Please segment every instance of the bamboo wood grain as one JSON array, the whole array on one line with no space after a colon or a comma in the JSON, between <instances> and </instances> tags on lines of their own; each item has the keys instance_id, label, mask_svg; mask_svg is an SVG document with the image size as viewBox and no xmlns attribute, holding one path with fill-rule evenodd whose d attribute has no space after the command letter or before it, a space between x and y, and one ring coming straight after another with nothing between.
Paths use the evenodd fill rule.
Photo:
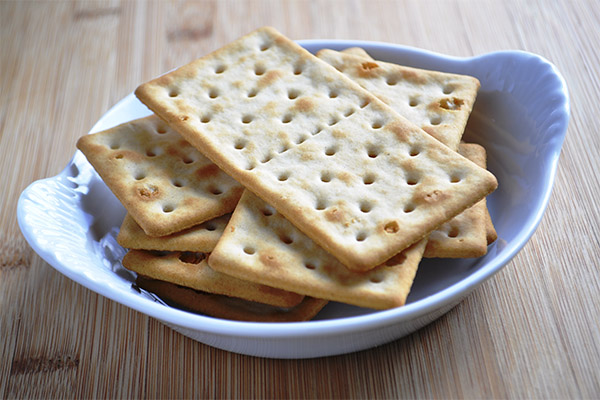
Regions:
<instances>
[{"instance_id":1,"label":"bamboo wood grain","mask_svg":"<svg viewBox=\"0 0 600 400\"><path fill-rule=\"evenodd\" d=\"M596 398L600 395L600 209L597 204L600 193L600 101L600 49L600 3L592 1L477 1L473 0L381 1L120 1L0 2L0 398L180 397L259 398ZM572 116L547 212L534 236L508 266L441 319L410 336L371 350L340 356L308 360L270 360L229 353L190 340L156 321L93 293L56 272L29 248L16 224L16 202L21 191L32 181L57 174L68 162L75 150L74 143L117 101L132 91L139 83L212 50L261 25L272 25L293 39L328 38L372 40L404 44L458 56L470 56L498 50L520 49L541 54L557 65L570 88Z\"/></svg>"}]
</instances>

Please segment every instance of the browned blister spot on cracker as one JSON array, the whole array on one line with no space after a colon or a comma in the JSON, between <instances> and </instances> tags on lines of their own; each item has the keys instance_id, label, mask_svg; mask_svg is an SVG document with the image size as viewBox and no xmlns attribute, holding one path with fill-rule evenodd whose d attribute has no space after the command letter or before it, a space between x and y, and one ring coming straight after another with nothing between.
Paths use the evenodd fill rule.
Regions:
<instances>
[{"instance_id":1,"label":"browned blister spot on cracker","mask_svg":"<svg viewBox=\"0 0 600 400\"><path fill-rule=\"evenodd\" d=\"M338 129L334 129L333 131L332 129L332 136L336 139L343 139L347 137L347 134L343 131Z\"/></svg>"},{"instance_id":2,"label":"browned blister spot on cracker","mask_svg":"<svg viewBox=\"0 0 600 400\"><path fill-rule=\"evenodd\" d=\"M410 134L411 134L409 129L406 124L402 124L396 121L394 121L387 124L386 127L389 130L396 136L398 140L402 142L406 142L407 141Z\"/></svg>"},{"instance_id":3,"label":"browned blister spot on cracker","mask_svg":"<svg viewBox=\"0 0 600 400\"><path fill-rule=\"evenodd\" d=\"M425 75L418 72L419 71L407 70L402 70L401 73L404 80L411 82L416 84L423 85L427 83L427 79Z\"/></svg>"},{"instance_id":4,"label":"browned blister spot on cracker","mask_svg":"<svg viewBox=\"0 0 600 400\"><path fill-rule=\"evenodd\" d=\"M142 186L138 186L136 190L139 198L143 200L153 200L161 196L161 192L159 188L156 186L147 184Z\"/></svg>"},{"instance_id":5,"label":"browned blister spot on cracker","mask_svg":"<svg viewBox=\"0 0 600 400\"><path fill-rule=\"evenodd\" d=\"M260 78L257 84L258 88L263 88L267 87L271 85L284 74L279 70L269 70Z\"/></svg>"},{"instance_id":6,"label":"browned blister spot on cracker","mask_svg":"<svg viewBox=\"0 0 600 400\"><path fill-rule=\"evenodd\" d=\"M450 195L442 190L436 189L428 192L417 189L413 194L412 201L416 204L426 204L433 205L438 203L443 202L450 198Z\"/></svg>"},{"instance_id":7,"label":"browned blister spot on cracker","mask_svg":"<svg viewBox=\"0 0 600 400\"><path fill-rule=\"evenodd\" d=\"M278 103L273 101L269 101L265 106L261 108L260 112L264 115L270 116L272 117L276 115L276 111L278 108Z\"/></svg>"},{"instance_id":8,"label":"browned blister spot on cracker","mask_svg":"<svg viewBox=\"0 0 600 400\"><path fill-rule=\"evenodd\" d=\"M315 104L310 98L304 97L302 97L295 101L293 108L292 106L292 110L294 110L305 113L310 111L314 109L315 105Z\"/></svg>"},{"instance_id":9,"label":"browned blister spot on cracker","mask_svg":"<svg viewBox=\"0 0 600 400\"><path fill-rule=\"evenodd\" d=\"M370 62L366 61L368 62L363 62L359 65L358 66L357 71L359 76L368 76L372 74L371 70L372 71L375 70L380 67L379 66L376 62Z\"/></svg>"},{"instance_id":10,"label":"browned blister spot on cracker","mask_svg":"<svg viewBox=\"0 0 600 400\"><path fill-rule=\"evenodd\" d=\"M461 99L454 97L452 98L444 98L439 101L439 107L448 110L459 110L464 103L465 102Z\"/></svg>"},{"instance_id":11,"label":"browned blister spot on cracker","mask_svg":"<svg viewBox=\"0 0 600 400\"><path fill-rule=\"evenodd\" d=\"M205 179L210 177L214 177L219 175L221 171L215 164L210 164L198 169L196 172L197 177L201 179Z\"/></svg>"},{"instance_id":12,"label":"browned blister spot on cracker","mask_svg":"<svg viewBox=\"0 0 600 400\"><path fill-rule=\"evenodd\" d=\"M343 172L338 173L336 177L341 181L345 183L349 186L351 185L354 179L354 177L352 174L345 171L341 171Z\"/></svg>"}]
</instances>

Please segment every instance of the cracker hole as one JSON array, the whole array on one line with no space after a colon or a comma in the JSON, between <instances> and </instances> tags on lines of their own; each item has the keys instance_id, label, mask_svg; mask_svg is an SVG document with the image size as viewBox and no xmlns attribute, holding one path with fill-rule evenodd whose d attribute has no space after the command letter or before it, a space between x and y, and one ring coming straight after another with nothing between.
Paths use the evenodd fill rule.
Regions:
<instances>
[{"instance_id":1,"label":"cracker hole","mask_svg":"<svg viewBox=\"0 0 600 400\"><path fill-rule=\"evenodd\" d=\"M179 180L173 180L172 183L173 186L176 187L180 188L185 186L183 182Z\"/></svg>"},{"instance_id":2,"label":"cracker hole","mask_svg":"<svg viewBox=\"0 0 600 400\"><path fill-rule=\"evenodd\" d=\"M168 95L169 95L169 97L173 98L178 96L178 92L174 90L171 90Z\"/></svg>"},{"instance_id":3,"label":"cracker hole","mask_svg":"<svg viewBox=\"0 0 600 400\"><path fill-rule=\"evenodd\" d=\"M211 116L209 115L204 115L202 116L200 121L203 123L207 123L211 121Z\"/></svg>"},{"instance_id":4,"label":"cracker hole","mask_svg":"<svg viewBox=\"0 0 600 400\"><path fill-rule=\"evenodd\" d=\"M359 232L356 236L356 241L361 242L365 241L367 237L367 234L364 232Z\"/></svg>"},{"instance_id":5,"label":"cracker hole","mask_svg":"<svg viewBox=\"0 0 600 400\"><path fill-rule=\"evenodd\" d=\"M279 174L277 179L281 182L284 182L288 180L290 176L289 172L284 172L280 174Z\"/></svg>"},{"instance_id":6,"label":"cracker hole","mask_svg":"<svg viewBox=\"0 0 600 400\"><path fill-rule=\"evenodd\" d=\"M353 109L349 109L344 113L344 117L348 117L352 115L353 113L354 115L355 110Z\"/></svg>"},{"instance_id":7,"label":"cracker hole","mask_svg":"<svg viewBox=\"0 0 600 400\"><path fill-rule=\"evenodd\" d=\"M288 235L282 235L279 237L282 242L288 245L292 244L294 241L292 237Z\"/></svg>"},{"instance_id":8,"label":"cracker hole","mask_svg":"<svg viewBox=\"0 0 600 400\"><path fill-rule=\"evenodd\" d=\"M332 117L328 123L329 126L333 126L339 122L339 118L334 116L335 117Z\"/></svg>"},{"instance_id":9,"label":"cracker hole","mask_svg":"<svg viewBox=\"0 0 600 400\"><path fill-rule=\"evenodd\" d=\"M255 254L256 251L254 247L250 246L245 246L243 249L244 253L251 255Z\"/></svg>"},{"instance_id":10,"label":"cracker hole","mask_svg":"<svg viewBox=\"0 0 600 400\"><path fill-rule=\"evenodd\" d=\"M305 268L310 270L314 270L316 269L316 265L315 265L311 263L308 262L304 264L304 266Z\"/></svg>"},{"instance_id":11,"label":"cracker hole","mask_svg":"<svg viewBox=\"0 0 600 400\"><path fill-rule=\"evenodd\" d=\"M329 93L329 97L332 98L337 98L339 94L340 93L336 90L331 90Z\"/></svg>"},{"instance_id":12,"label":"cracker hole","mask_svg":"<svg viewBox=\"0 0 600 400\"><path fill-rule=\"evenodd\" d=\"M159 134L164 134L168 131L167 130L164 126L159 126L156 128L156 132Z\"/></svg>"},{"instance_id":13,"label":"cracker hole","mask_svg":"<svg viewBox=\"0 0 600 400\"><path fill-rule=\"evenodd\" d=\"M241 139L239 140L238 140L234 143L234 147L236 150L240 150L244 149L246 145L246 141Z\"/></svg>"},{"instance_id":14,"label":"cracker hole","mask_svg":"<svg viewBox=\"0 0 600 400\"><path fill-rule=\"evenodd\" d=\"M256 89L252 89L248 92L247 96L250 98L252 98L256 96L258 92L258 90Z\"/></svg>"},{"instance_id":15,"label":"cracker hole","mask_svg":"<svg viewBox=\"0 0 600 400\"><path fill-rule=\"evenodd\" d=\"M147 176L146 175L144 172L138 172L134 175L134 179L138 181L143 179Z\"/></svg>"},{"instance_id":16,"label":"cracker hole","mask_svg":"<svg viewBox=\"0 0 600 400\"><path fill-rule=\"evenodd\" d=\"M162 209L163 212L166 213L170 213L174 211L174 206L170 205L164 205Z\"/></svg>"},{"instance_id":17,"label":"cracker hole","mask_svg":"<svg viewBox=\"0 0 600 400\"><path fill-rule=\"evenodd\" d=\"M332 146L330 147L328 147L325 151L325 155L330 156L331 156L335 155L337 150L336 147Z\"/></svg>"},{"instance_id":18,"label":"cracker hole","mask_svg":"<svg viewBox=\"0 0 600 400\"><path fill-rule=\"evenodd\" d=\"M251 123L253 120L253 116L247 114L242 117L242 123L247 124Z\"/></svg>"},{"instance_id":19,"label":"cracker hole","mask_svg":"<svg viewBox=\"0 0 600 400\"><path fill-rule=\"evenodd\" d=\"M325 200L321 199L319 199L316 204L315 207L316 210L321 211L326 209L327 208L327 204Z\"/></svg>"},{"instance_id":20,"label":"cracker hole","mask_svg":"<svg viewBox=\"0 0 600 400\"><path fill-rule=\"evenodd\" d=\"M293 71L294 75L298 75L302 74L304 68L303 66L298 64L299 65L294 66L294 70Z\"/></svg>"},{"instance_id":21,"label":"cracker hole","mask_svg":"<svg viewBox=\"0 0 600 400\"><path fill-rule=\"evenodd\" d=\"M296 144L298 144L299 145L306 141L309 138L306 136L301 136L297 139Z\"/></svg>"},{"instance_id":22,"label":"cracker hole","mask_svg":"<svg viewBox=\"0 0 600 400\"><path fill-rule=\"evenodd\" d=\"M370 104L370 100L365 98L366 99L363 99L360 105L360 107L361 109L366 107Z\"/></svg>"},{"instance_id":23,"label":"cracker hole","mask_svg":"<svg viewBox=\"0 0 600 400\"><path fill-rule=\"evenodd\" d=\"M321 181L326 183L331 182L332 178L332 176L330 172L322 172L321 175Z\"/></svg>"},{"instance_id":24,"label":"cracker hole","mask_svg":"<svg viewBox=\"0 0 600 400\"><path fill-rule=\"evenodd\" d=\"M319 126L316 126L312 133L313 137L314 136L320 133L321 131L322 133L323 128Z\"/></svg>"},{"instance_id":25,"label":"cracker hole","mask_svg":"<svg viewBox=\"0 0 600 400\"><path fill-rule=\"evenodd\" d=\"M216 89L214 88L210 90L208 94L209 98L214 99L218 97L219 95L219 91Z\"/></svg>"},{"instance_id":26,"label":"cracker hole","mask_svg":"<svg viewBox=\"0 0 600 400\"><path fill-rule=\"evenodd\" d=\"M207 231L211 231L211 232L216 230L217 228L217 226L213 223L206 223L205 228Z\"/></svg>"},{"instance_id":27,"label":"cracker hole","mask_svg":"<svg viewBox=\"0 0 600 400\"><path fill-rule=\"evenodd\" d=\"M274 213L273 209L267 208L263 208L261 211L264 216L272 216Z\"/></svg>"},{"instance_id":28,"label":"cracker hole","mask_svg":"<svg viewBox=\"0 0 600 400\"><path fill-rule=\"evenodd\" d=\"M113 150L118 150L120 148L120 144L116 143L111 143L109 146L110 149Z\"/></svg>"},{"instance_id":29,"label":"cracker hole","mask_svg":"<svg viewBox=\"0 0 600 400\"><path fill-rule=\"evenodd\" d=\"M224 192L219 187L213 186L215 187L210 187L209 190L210 193L216 196L220 195Z\"/></svg>"},{"instance_id":30,"label":"cracker hole","mask_svg":"<svg viewBox=\"0 0 600 400\"><path fill-rule=\"evenodd\" d=\"M265 155L262 159L261 162L262 164L263 162L263 164L268 162L274 157L270 154Z\"/></svg>"},{"instance_id":31,"label":"cracker hole","mask_svg":"<svg viewBox=\"0 0 600 400\"><path fill-rule=\"evenodd\" d=\"M375 175L371 174L368 174L363 177L363 182L365 185L369 185L374 183L375 181Z\"/></svg>"},{"instance_id":32,"label":"cracker hole","mask_svg":"<svg viewBox=\"0 0 600 400\"><path fill-rule=\"evenodd\" d=\"M282 119L282 123L290 123L292 120L292 116L291 114L288 114L284 115Z\"/></svg>"},{"instance_id":33,"label":"cracker hole","mask_svg":"<svg viewBox=\"0 0 600 400\"><path fill-rule=\"evenodd\" d=\"M295 99L299 96L300 92L298 90L294 89L290 89L289 91L288 89L288 97L290 100L294 100Z\"/></svg>"},{"instance_id":34,"label":"cracker hole","mask_svg":"<svg viewBox=\"0 0 600 400\"><path fill-rule=\"evenodd\" d=\"M378 275L373 275L375 276L370 277L370 282L376 284L380 283L384 280L383 279L382 277Z\"/></svg>"},{"instance_id":35,"label":"cracker hole","mask_svg":"<svg viewBox=\"0 0 600 400\"><path fill-rule=\"evenodd\" d=\"M447 236L451 238L455 238L459 235L459 231L457 227L452 227L448 233L447 232Z\"/></svg>"},{"instance_id":36,"label":"cracker hole","mask_svg":"<svg viewBox=\"0 0 600 400\"><path fill-rule=\"evenodd\" d=\"M393 77L388 77L386 81L387 85L393 86L397 84L398 81L397 78Z\"/></svg>"},{"instance_id":37,"label":"cracker hole","mask_svg":"<svg viewBox=\"0 0 600 400\"><path fill-rule=\"evenodd\" d=\"M216 65L215 72L216 74L220 74L224 72L226 69L225 65L221 64L217 66Z\"/></svg>"},{"instance_id":38,"label":"cracker hole","mask_svg":"<svg viewBox=\"0 0 600 400\"><path fill-rule=\"evenodd\" d=\"M278 152L280 154L281 154L289 150L289 147L285 144L281 146Z\"/></svg>"},{"instance_id":39,"label":"cracker hole","mask_svg":"<svg viewBox=\"0 0 600 400\"><path fill-rule=\"evenodd\" d=\"M185 164L191 164L195 162L195 161L192 157L185 155L184 157L183 155L182 162Z\"/></svg>"},{"instance_id":40,"label":"cracker hole","mask_svg":"<svg viewBox=\"0 0 600 400\"><path fill-rule=\"evenodd\" d=\"M157 156L157 152L153 149L147 149L146 152L146 156L149 157L155 157Z\"/></svg>"},{"instance_id":41,"label":"cracker hole","mask_svg":"<svg viewBox=\"0 0 600 400\"><path fill-rule=\"evenodd\" d=\"M261 44L260 48L259 46L260 51L264 51L268 50L271 46L271 43L266 42L262 44Z\"/></svg>"},{"instance_id":42,"label":"cracker hole","mask_svg":"<svg viewBox=\"0 0 600 400\"><path fill-rule=\"evenodd\" d=\"M378 129L382 128L383 124L383 121L379 120L377 120L373 122L371 126L374 129Z\"/></svg>"},{"instance_id":43,"label":"cracker hole","mask_svg":"<svg viewBox=\"0 0 600 400\"><path fill-rule=\"evenodd\" d=\"M454 87L451 85L445 85L443 88L443 93L445 94L449 94L453 92L454 91Z\"/></svg>"},{"instance_id":44,"label":"cracker hole","mask_svg":"<svg viewBox=\"0 0 600 400\"><path fill-rule=\"evenodd\" d=\"M118 154L115 156L116 157L114 158L119 160L124 158L124 155L122 154Z\"/></svg>"},{"instance_id":45,"label":"cracker hole","mask_svg":"<svg viewBox=\"0 0 600 400\"><path fill-rule=\"evenodd\" d=\"M420 149L416 148L417 147L412 147L409 151L409 155L412 157L418 156L420 153Z\"/></svg>"},{"instance_id":46,"label":"cracker hole","mask_svg":"<svg viewBox=\"0 0 600 400\"><path fill-rule=\"evenodd\" d=\"M408 204L403 208L403 212L406 213L410 213L414 211L415 210L415 206L412 204Z\"/></svg>"},{"instance_id":47,"label":"cracker hole","mask_svg":"<svg viewBox=\"0 0 600 400\"><path fill-rule=\"evenodd\" d=\"M462 177L458 175L454 175L450 176L450 182L453 183L459 183L462 179Z\"/></svg>"},{"instance_id":48,"label":"cracker hole","mask_svg":"<svg viewBox=\"0 0 600 400\"><path fill-rule=\"evenodd\" d=\"M246 166L246 170L249 171L251 171L255 169L256 165L252 162L251 162Z\"/></svg>"},{"instance_id":49,"label":"cracker hole","mask_svg":"<svg viewBox=\"0 0 600 400\"><path fill-rule=\"evenodd\" d=\"M433 125L435 126L440 124L442 120L440 116L433 116L435 117L431 117L430 121L431 125Z\"/></svg>"},{"instance_id":50,"label":"cracker hole","mask_svg":"<svg viewBox=\"0 0 600 400\"><path fill-rule=\"evenodd\" d=\"M380 149L376 146L371 146L367 149L367 153L370 158L377 158L380 153Z\"/></svg>"},{"instance_id":51,"label":"cracker hole","mask_svg":"<svg viewBox=\"0 0 600 400\"><path fill-rule=\"evenodd\" d=\"M263 75L266 71L265 65L257 64L254 69L255 75L259 76Z\"/></svg>"},{"instance_id":52,"label":"cracker hole","mask_svg":"<svg viewBox=\"0 0 600 400\"><path fill-rule=\"evenodd\" d=\"M416 185L419 181L418 177L414 176L409 176L408 178L407 176L406 183L411 186L412 186Z\"/></svg>"},{"instance_id":53,"label":"cracker hole","mask_svg":"<svg viewBox=\"0 0 600 400\"><path fill-rule=\"evenodd\" d=\"M366 213L370 212L372 210L373 206L372 202L364 201L360 203L360 208L361 212Z\"/></svg>"},{"instance_id":54,"label":"cracker hole","mask_svg":"<svg viewBox=\"0 0 600 400\"><path fill-rule=\"evenodd\" d=\"M419 104L419 100L416 98L410 98L409 101L409 106L411 107L415 107Z\"/></svg>"}]
</instances>

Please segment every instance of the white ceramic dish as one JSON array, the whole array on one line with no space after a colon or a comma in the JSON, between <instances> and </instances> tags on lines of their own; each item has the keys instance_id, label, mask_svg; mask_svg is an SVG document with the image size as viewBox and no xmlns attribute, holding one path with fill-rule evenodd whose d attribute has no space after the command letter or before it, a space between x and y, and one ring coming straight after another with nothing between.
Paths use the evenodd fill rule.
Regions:
<instances>
[{"instance_id":1,"label":"white ceramic dish","mask_svg":"<svg viewBox=\"0 0 600 400\"><path fill-rule=\"evenodd\" d=\"M124 209L96 174L81 153L77 152L67 167L58 176L34 182L22 193L18 205L18 221L24 235L34 250L46 261L69 278L100 294L159 320L181 333L206 344L231 351L252 355L281 358L307 358L345 353L373 347L399 338L420 328L447 312L478 286L497 272L525 245L540 221L548 201L569 116L569 105L566 84L554 66L539 56L522 52L500 52L467 59L454 58L422 50L385 43L313 40L299 43L313 53L322 48L340 49L361 45L376 59L418 67L472 75L481 81L481 89L465 135L466 140L483 144L488 151L489 168L498 178L500 188L489 197L488 205L499 236L484 258L463 260L426 260L422 262L406 307L378 312L331 302L313 321L298 323L248 323L216 319L190 313L166 306L145 293L139 293L132 288L133 276L120 267L118 261L123 251L112 239L125 213ZM150 113L133 95L129 95L107 112L91 130L95 132Z\"/></svg>"}]
</instances>

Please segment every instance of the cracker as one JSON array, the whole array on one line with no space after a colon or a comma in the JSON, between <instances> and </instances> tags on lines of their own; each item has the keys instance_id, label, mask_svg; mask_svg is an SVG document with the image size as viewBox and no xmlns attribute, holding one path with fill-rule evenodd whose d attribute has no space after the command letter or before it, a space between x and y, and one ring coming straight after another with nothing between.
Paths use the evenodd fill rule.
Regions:
<instances>
[{"instance_id":1,"label":"cracker","mask_svg":"<svg viewBox=\"0 0 600 400\"><path fill-rule=\"evenodd\" d=\"M190 311L207 315L212 317L232 320L262 322L284 322L307 321L315 317L322 308L328 303L324 300L305 297L297 306L286 308L276 307L226 296L202 292L167 282L153 279L142 276L138 276L136 283L138 287L153 293L168 303Z\"/></svg>"},{"instance_id":2,"label":"cracker","mask_svg":"<svg viewBox=\"0 0 600 400\"><path fill-rule=\"evenodd\" d=\"M209 264L212 268L242 279L269 285L308 296L341 302L374 309L386 309L404 305L409 292L425 247L425 239L405 250L382 265L367 272L350 271L334 257L318 246L310 239L296 228L272 207L248 191L245 191L221 239L209 257Z\"/></svg>"},{"instance_id":3,"label":"cracker","mask_svg":"<svg viewBox=\"0 0 600 400\"><path fill-rule=\"evenodd\" d=\"M488 245L494 242L497 238L498 237L497 232L494 226L489 210L486 205L485 221L486 223L486 236ZM486 202L486 199L482 200Z\"/></svg>"},{"instance_id":4,"label":"cracker","mask_svg":"<svg viewBox=\"0 0 600 400\"><path fill-rule=\"evenodd\" d=\"M481 83L475 78L470 76L413 68L375 60L352 54L325 49L318 52L317 56L328 63L372 93L401 115L417 125L453 150L457 150Z\"/></svg>"},{"instance_id":5,"label":"cracker","mask_svg":"<svg viewBox=\"0 0 600 400\"><path fill-rule=\"evenodd\" d=\"M373 60L374 60L367 51L360 47L350 47L352 48L347 48L341 51L342 53L349 54L360 57L367 58Z\"/></svg>"},{"instance_id":6,"label":"cracker","mask_svg":"<svg viewBox=\"0 0 600 400\"><path fill-rule=\"evenodd\" d=\"M164 236L190 227L233 211L243 190L239 184L223 172L156 116L148 117L128 122L105 131L81 137L76 146L82 151L104 181L148 236Z\"/></svg>"},{"instance_id":7,"label":"cracker","mask_svg":"<svg viewBox=\"0 0 600 400\"><path fill-rule=\"evenodd\" d=\"M487 236L486 217L487 211L486 200L485 198L444 224L436 230L430 234L424 254L425 258L463 258L480 257L486 254L488 242ZM482 168L486 168L486 153L484 148L478 144L470 143L460 143L459 148L460 154L473 161Z\"/></svg>"},{"instance_id":8,"label":"cracker","mask_svg":"<svg viewBox=\"0 0 600 400\"><path fill-rule=\"evenodd\" d=\"M166 251L189 251L207 253L211 252L221 236L231 214L229 214L207 221L199 225L166 236L158 237L152 237L147 235L128 213L124 219L117 237L118 243L122 246L129 249L159 250Z\"/></svg>"},{"instance_id":9,"label":"cracker","mask_svg":"<svg viewBox=\"0 0 600 400\"><path fill-rule=\"evenodd\" d=\"M269 286L244 281L215 271L209 267L206 261L206 254L190 252L158 252L139 250L130 250L123 258L122 265L126 268L144 276L207 292L241 298L252 301L283 307L295 306L302 300L303 296L295 293L273 288Z\"/></svg>"},{"instance_id":10,"label":"cracker","mask_svg":"<svg viewBox=\"0 0 600 400\"><path fill-rule=\"evenodd\" d=\"M357 84L271 28L262 28L200 59L138 87L136 96L227 173L274 207L312 239L353 270L369 270L421 239L444 222L480 200L498 186L495 177L442 144L395 112Z\"/></svg>"},{"instance_id":11,"label":"cracker","mask_svg":"<svg viewBox=\"0 0 600 400\"><path fill-rule=\"evenodd\" d=\"M497 234L495 229L490 215L486 205L485 217L486 219L487 243L488 245L494 242L497 238ZM370 59L370 60L374 60L365 50L359 47L353 47L342 50L341 53L348 54L352 54L352 55ZM453 130L452 132L437 136L442 137L449 136L449 140L445 144L451 146L452 148L457 138L462 137L462 133L458 130ZM400 113L401 113L401 110L395 110ZM413 122L418 123L418 121L410 121ZM483 201L485 204L485 198Z\"/></svg>"}]
</instances>

